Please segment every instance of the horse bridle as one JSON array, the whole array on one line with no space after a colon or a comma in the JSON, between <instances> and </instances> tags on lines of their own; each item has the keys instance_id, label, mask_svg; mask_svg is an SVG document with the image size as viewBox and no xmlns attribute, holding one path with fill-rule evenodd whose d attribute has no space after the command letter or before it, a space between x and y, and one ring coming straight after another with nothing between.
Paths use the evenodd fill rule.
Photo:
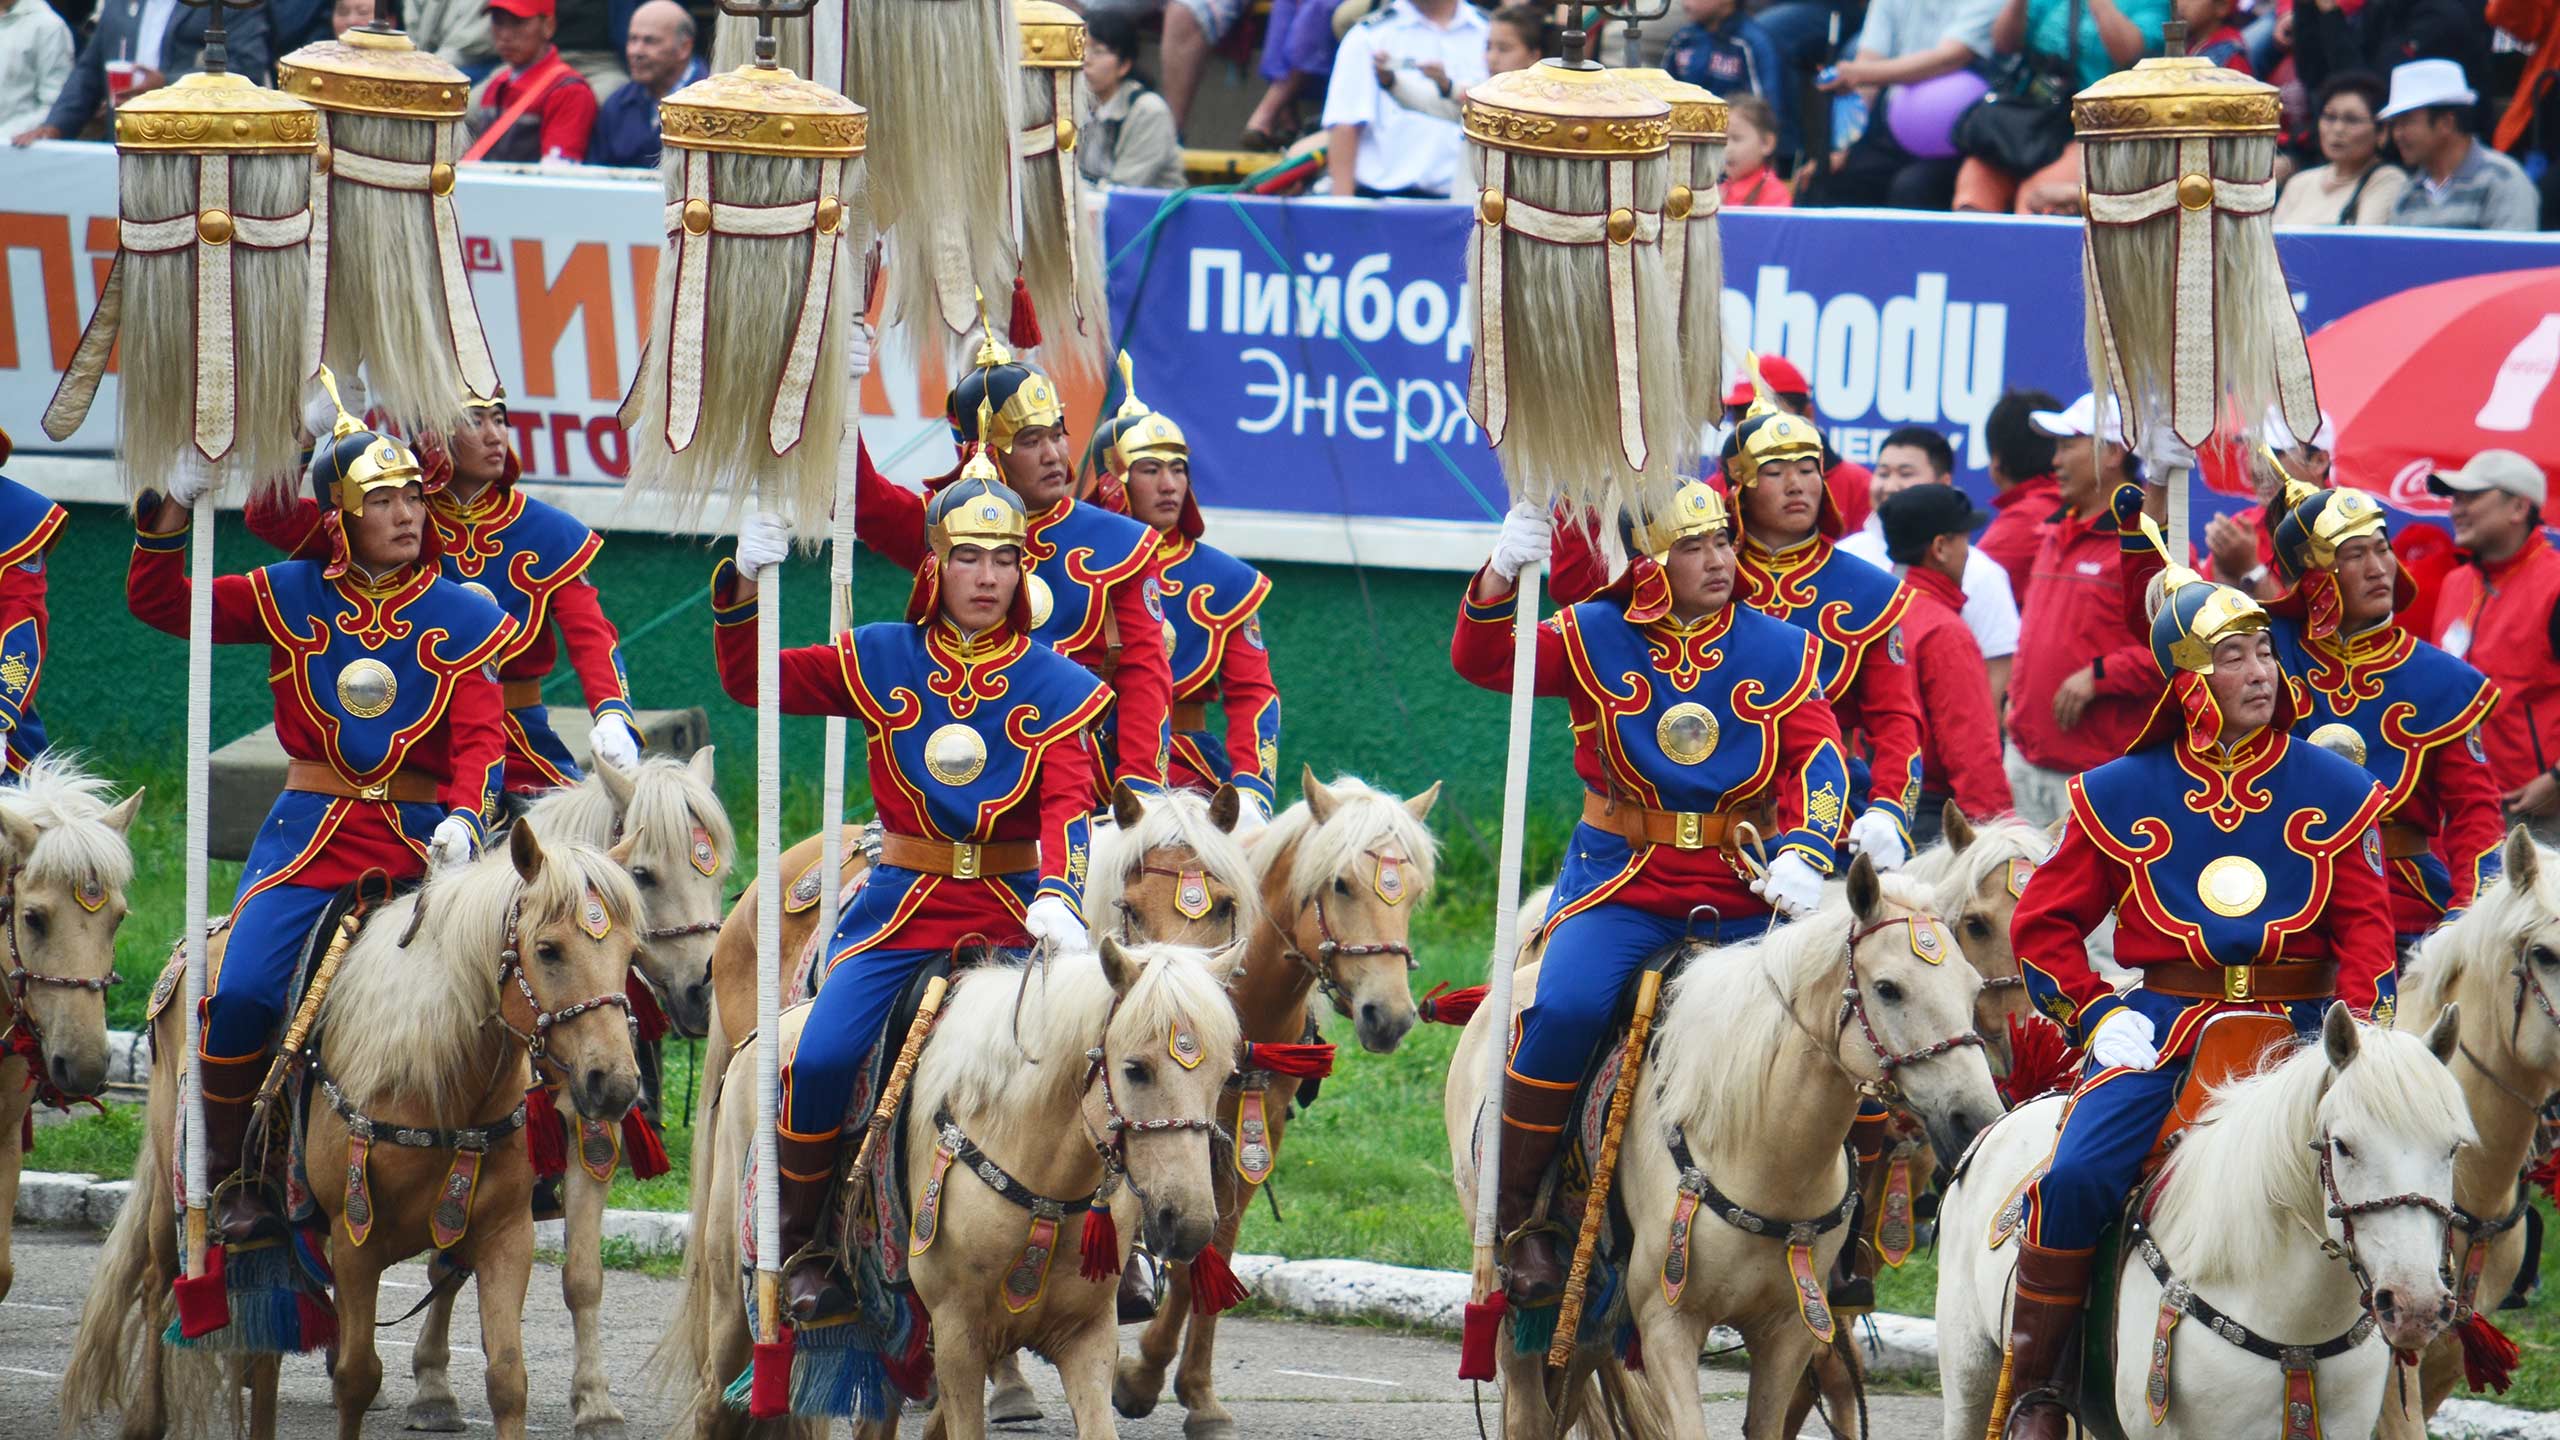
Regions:
<instances>
[{"instance_id":1,"label":"horse bridle","mask_svg":"<svg viewBox=\"0 0 2560 1440\"><path fill-rule=\"evenodd\" d=\"M1402 957L1408 974L1420 968L1412 946L1398 941L1376 941L1350 945L1343 944L1334 932L1324 906L1324 893L1320 887L1300 908L1301 913L1312 906L1320 937L1317 957L1311 958L1297 946L1292 931L1266 919L1282 943L1284 955L1306 969L1317 989L1338 1014L1348 1019L1352 1013L1348 995L1341 986L1336 968L1338 959L1393 955ZM1381 865L1410 863L1400 856L1391 856L1375 850L1361 852Z\"/></svg>"},{"instance_id":2,"label":"horse bridle","mask_svg":"<svg viewBox=\"0 0 2560 1440\"><path fill-rule=\"evenodd\" d=\"M1916 954L1917 937L1923 924L1945 929L1944 922L1931 915L1907 915L1888 918L1851 929L1844 948L1845 972L1842 1009L1837 1024L1842 1034L1854 1019L1879 1066L1882 1077L1867 1087L1879 1099L1899 1105L1905 1098L1895 1078L1896 1071L1967 1047L1986 1047L1985 1039L1977 1030L1968 1030L1909 1051L1895 1052L1882 1041L1869 1015L1858 974L1856 951L1862 939L1896 925L1911 926ZM1961 953L1951 931L1947 937L1948 947Z\"/></svg>"},{"instance_id":3,"label":"horse bridle","mask_svg":"<svg viewBox=\"0 0 2560 1440\"><path fill-rule=\"evenodd\" d=\"M1104 1172L1091 1202L1098 1207L1106 1203L1115 1188L1124 1183L1147 1211L1153 1211L1154 1203L1127 1168L1127 1149L1131 1136L1196 1131L1207 1132L1213 1144L1233 1142L1213 1113L1205 1117L1161 1117L1149 1120L1134 1120L1121 1108L1113 1088L1104 1044L1098 1043L1085 1052L1089 1063L1084 1092L1090 1094L1098 1084L1106 1117L1099 1134L1093 1134L1088 1121L1089 1142L1101 1160ZM1106 1039L1122 1000L1116 996L1104 1019L1103 1032Z\"/></svg>"},{"instance_id":4,"label":"horse bridle","mask_svg":"<svg viewBox=\"0 0 2560 1440\"><path fill-rule=\"evenodd\" d=\"M4 974L13 1015L8 1026L0 1029L0 1058L32 1045L39 1054L43 1040L27 1001L30 989L39 985L63 989L103 992L122 981L121 975L111 969L105 976L93 978L57 975L35 970L25 962L20 943L17 904L17 882L23 866L12 864L0 878L0 932L5 932L9 967ZM49 1081L39 1074L33 1053L29 1055L30 1078L42 1091L52 1089Z\"/></svg>"},{"instance_id":5,"label":"horse bridle","mask_svg":"<svg viewBox=\"0 0 2560 1440\"><path fill-rule=\"evenodd\" d=\"M2306 1143L2319 1155L2319 1179L2327 1202L2326 1215L2341 1222L2342 1242L2321 1237L2322 1251L2343 1262L2359 1284L2361 1307L2371 1315L2375 1295L2372 1278L2357 1249L2355 1217L2404 1208L2422 1209L2445 1221L2448 1233L2458 1227L2453 1206L2426 1194L2409 1192L2352 1202L2345 1200L2335 1180L2334 1139L2324 1131L2320 1138ZM2439 1310L2449 1320L2453 1303L2450 1294Z\"/></svg>"},{"instance_id":6,"label":"horse bridle","mask_svg":"<svg viewBox=\"0 0 2560 1440\"><path fill-rule=\"evenodd\" d=\"M554 1028L598 1008L621 1008L629 1022L630 1000L622 990L594 996L557 1010L545 1011L530 982L522 960L520 941L520 920L522 897L520 890L509 906L505 940L500 959L499 979L501 986L511 977L531 1010L530 1029L519 1030L505 1019L502 1006L494 1020L523 1043L529 1059L538 1064L548 1061L548 1037Z\"/></svg>"},{"instance_id":7,"label":"horse bridle","mask_svg":"<svg viewBox=\"0 0 2560 1440\"><path fill-rule=\"evenodd\" d=\"M1142 862L1133 873L1171 879L1179 886L1188 875L1200 876L1205 889L1208 873L1205 867L1189 872L1147 864ZM1115 900L1114 904L1121 914L1120 934L1116 937L1123 944L1133 944L1135 908L1124 900ZM1228 896L1230 907L1227 938L1223 944L1205 947L1214 951L1231 948L1237 940L1233 897Z\"/></svg>"}]
</instances>

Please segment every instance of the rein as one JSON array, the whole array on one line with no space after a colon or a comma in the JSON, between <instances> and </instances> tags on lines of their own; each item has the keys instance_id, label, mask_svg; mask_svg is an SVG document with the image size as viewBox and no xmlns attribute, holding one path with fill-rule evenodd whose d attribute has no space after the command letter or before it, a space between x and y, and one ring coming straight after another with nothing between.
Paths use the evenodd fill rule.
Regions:
<instances>
[{"instance_id":1,"label":"rein","mask_svg":"<svg viewBox=\"0 0 2560 1440\"><path fill-rule=\"evenodd\" d=\"M1409 975L1420 967L1411 945L1396 941L1376 941L1346 945L1335 935L1325 908L1321 888L1298 908L1301 914L1312 907L1320 939L1314 959L1297 946L1293 931L1282 929L1277 922L1266 917L1266 922L1280 941L1283 955L1301 966L1338 1015L1349 1018L1352 1010L1347 992L1342 988L1336 967L1339 959L1390 955L1402 957ZM1374 850L1362 852L1382 866L1401 866L1412 862Z\"/></svg>"},{"instance_id":2,"label":"rein","mask_svg":"<svg viewBox=\"0 0 2560 1440\"><path fill-rule=\"evenodd\" d=\"M1845 978L1842 1009L1836 1026L1843 1035L1853 1019L1882 1070L1881 1078L1870 1087L1874 1096L1894 1105L1906 1100L1894 1076L1899 1069L1970 1047L1986 1047L1987 1043L1979 1031L1967 1030L1909 1051L1895 1052L1880 1038L1868 1011L1857 968L1857 947L1864 938L1896 925L1909 926L1913 951L1926 959L1926 950L1941 943L1931 931L1946 929L1935 916L1905 914L1852 929L1844 946ZM1955 949L1951 931L1944 942L1947 949Z\"/></svg>"},{"instance_id":3,"label":"rein","mask_svg":"<svg viewBox=\"0 0 2560 1440\"><path fill-rule=\"evenodd\" d=\"M2355 1217L2404 1208L2422 1209L2435 1215L2451 1229L2455 1225L2452 1205L2415 1191L2349 1203L2336 1185L2334 1170L2335 1142L2325 1134L2308 1145L2319 1154L2319 1179L2328 1203L2326 1215L2341 1222L2343 1244L2322 1241L2322 1251L2344 1262L2360 1287L2360 1300L2370 1320L2374 1289L2369 1271L2356 1248Z\"/></svg>"},{"instance_id":4,"label":"rein","mask_svg":"<svg viewBox=\"0 0 2560 1440\"><path fill-rule=\"evenodd\" d=\"M50 1108L65 1110L78 1101L54 1085L38 1063L42 1052L42 1037L27 1000L31 988L38 985L102 993L123 980L114 970L99 978L56 975L35 970L27 964L21 950L16 888L22 866L12 865L0 879L0 932L5 932L8 962L4 977L12 1013L8 1026L0 1028L0 1060L15 1053L27 1059L28 1083L36 1092L36 1098Z\"/></svg>"}]
</instances>

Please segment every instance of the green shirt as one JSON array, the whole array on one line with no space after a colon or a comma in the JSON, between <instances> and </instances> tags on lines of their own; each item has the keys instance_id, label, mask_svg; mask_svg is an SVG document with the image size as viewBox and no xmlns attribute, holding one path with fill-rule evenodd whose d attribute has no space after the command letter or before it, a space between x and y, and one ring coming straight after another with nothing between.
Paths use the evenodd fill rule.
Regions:
<instances>
[{"instance_id":1,"label":"green shirt","mask_svg":"<svg viewBox=\"0 0 2560 1440\"><path fill-rule=\"evenodd\" d=\"M2059 61L2070 54L2069 19L2074 0L2027 0L2027 49ZM2120 68L2110 57L2101 38L2098 23L2087 0L2079 0L2080 25L2077 82L2082 89ZM2116 0L2116 8L2135 25L2143 38L2145 55L2163 54L2163 32L2172 12L2169 0Z\"/></svg>"}]
</instances>

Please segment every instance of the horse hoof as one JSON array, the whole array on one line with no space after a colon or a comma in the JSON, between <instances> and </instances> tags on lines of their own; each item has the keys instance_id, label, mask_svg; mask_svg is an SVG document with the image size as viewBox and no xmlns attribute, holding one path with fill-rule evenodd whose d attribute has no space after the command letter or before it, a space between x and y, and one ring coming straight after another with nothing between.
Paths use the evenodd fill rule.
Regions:
<instances>
[{"instance_id":1,"label":"horse hoof","mask_svg":"<svg viewBox=\"0 0 2560 1440\"><path fill-rule=\"evenodd\" d=\"M1133 1382L1133 1370L1125 1361L1115 1378L1112 1399L1114 1408L1122 1417L1133 1420L1143 1418L1153 1412L1160 1400L1161 1382L1143 1387Z\"/></svg>"},{"instance_id":2,"label":"horse hoof","mask_svg":"<svg viewBox=\"0 0 2560 1440\"><path fill-rule=\"evenodd\" d=\"M999 1385L994 1391L988 1405L987 1416L994 1423L1014 1423L1037 1422L1043 1418L1043 1412L1027 1383Z\"/></svg>"},{"instance_id":3,"label":"horse hoof","mask_svg":"<svg viewBox=\"0 0 2560 1440\"><path fill-rule=\"evenodd\" d=\"M1236 1424L1231 1417L1191 1415L1185 1419L1184 1428L1185 1440L1237 1440L1238 1432Z\"/></svg>"},{"instance_id":4,"label":"horse hoof","mask_svg":"<svg viewBox=\"0 0 2560 1440\"><path fill-rule=\"evenodd\" d=\"M623 1417L616 1415L576 1421L573 1425L574 1440L626 1440L626 1423Z\"/></svg>"},{"instance_id":5,"label":"horse hoof","mask_svg":"<svg viewBox=\"0 0 2560 1440\"><path fill-rule=\"evenodd\" d=\"M456 1400L449 1398L435 1399L421 1398L412 1402L406 1413L404 1429L411 1431L443 1433L455 1433L465 1430L466 1426Z\"/></svg>"}]
</instances>

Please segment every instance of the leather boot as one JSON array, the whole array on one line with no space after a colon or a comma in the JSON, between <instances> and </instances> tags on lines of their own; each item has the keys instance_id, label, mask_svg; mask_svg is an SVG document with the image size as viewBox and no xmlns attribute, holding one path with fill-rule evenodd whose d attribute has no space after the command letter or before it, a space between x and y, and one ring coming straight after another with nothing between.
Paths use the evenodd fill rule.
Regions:
<instances>
[{"instance_id":1,"label":"leather boot","mask_svg":"<svg viewBox=\"0 0 2560 1440\"><path fill-rule=\"evenodd\" d=\"M215 1238L227 1246L285 1240L289 1233L263 1174L241 1174L244 1147L258 1089L270 1064L265 1054L228 1059L202 1058L207 1178L214 1187L212 1224Z\"/></svg>"},{"instance_id":2,"label":"leather boot","mask_svg":"<svg viewBox=\"0 0 2560 1440\"><path fill-rule=\"evenodd\" d=\"M1163 1264L1141 1249L1133 1248L1121 1275L1115 1301L1117 1323L1123 1325L1150 1322L1157 1316L1162 1301L1164 1269Z\"/></svg>"},{"instance_id":3,"label":"leather boot","mask_svg":"<svg viewBox=\"0 0 2560 1440\"><path fill-rule=\"evenodd\" d=\"M1501 1103L1503 1124L1496 1222L1503 1243L1502 1264L1509 1305L1515 1310L1556 1304L1564 1288L1569 1260L1561 1227L1533 1215L1542 1183L1557 1153L1576 1093L1572 1087L1553 1087L1507 1074Z\"/></svg>"},{"instance_id":4,"label":"leather boot","mask_svg":"<svg viewBox=\"0 0 2560 1440\"><path fill-rule=\"evenodd\" d=\"M2094 1249L2052 1250L2037 1246L2020 1237L2021 1250L2002 1384L2011 1404L2004 1435L2009 1440L2066 1440L2071 1428L2069 1396L2063 1387L2071 1346L2085 1305L2094 1257Z\"/></svg>"},{"instance_id":5,"label":"leather boot","mask_svg":"<svg viewBox=\"0 0 2560 1440\"><path fill-rule=\"evenodd\" d=\"M778 1196L784 1269L783 1294L794 1321L805 1323L849 1313L855 1306L854 1297L837 1270L835 1253L823 1242L824 1223L834 1184L841 1131L817 1137L800 1136L786 1130L778 1135Z\"/></svg>"}]
</instances>

